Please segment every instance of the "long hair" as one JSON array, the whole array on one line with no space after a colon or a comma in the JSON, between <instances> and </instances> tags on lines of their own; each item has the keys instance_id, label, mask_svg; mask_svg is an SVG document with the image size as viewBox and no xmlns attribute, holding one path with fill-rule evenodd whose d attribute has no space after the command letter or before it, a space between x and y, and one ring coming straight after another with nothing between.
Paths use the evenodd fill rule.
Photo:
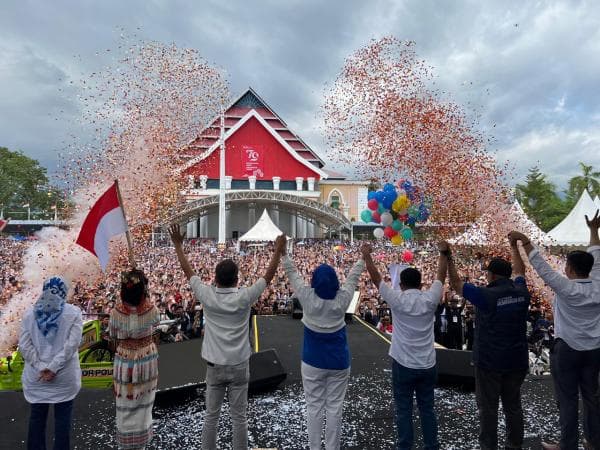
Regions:
<instances>
[{"instance_id":1,"label":"long hair","mask_svg":"<svg viewBox=\"0 0 600 450\"><path fill-rule=\"evenodd\" d=\"M133 269L130 271L121 272L121 290L120 292L121 300L125 303L132 306L138 306L147 295L147 290L148 280L143 271L137 269Z\"/></svg>"}]
</instances>

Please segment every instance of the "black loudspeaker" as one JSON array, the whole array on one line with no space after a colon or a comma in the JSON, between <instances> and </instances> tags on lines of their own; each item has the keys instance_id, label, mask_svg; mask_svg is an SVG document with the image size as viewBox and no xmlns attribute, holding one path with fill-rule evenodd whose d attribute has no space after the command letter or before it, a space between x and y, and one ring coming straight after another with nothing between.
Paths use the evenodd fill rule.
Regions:
<instances>
[{"instance_id":1,"label":"black loudspeaker","mask_svg":"<svg viewBox=\"0 0 600 450\"><path fill-rule=\"evenodd\" d=\"M293 305L292 314L292 318L295 319L302 319L303 315L303 310L301 305L298 299L294 297L292 300Z\"/></svg>"},{"instance_id":2,"label":"black loudspeaker","mask_svg":"<svg viewBox=\"0 0 600 450\"><path fill-rule=\"evenodd\" d=\"M438 379L439 383L447 383L469 385L474 385L475 381L475 370L472 361L472 352L468 351L436 348L436 356Z\"/></svg>"},{"instance_id":3,"label":"black loudspeaker","mask_svg":"<svg viewBox=\"0 0 600 450\"><path fill-rule=\"evenodd\" d=\"M249 363L250 374L249 387L249 392L253 393L262 392L276 388L282 382L286 379L287 375L286 371L282 365L276 350L274 349L266 349L251 355Z\"/></svg>"}]
</instances>

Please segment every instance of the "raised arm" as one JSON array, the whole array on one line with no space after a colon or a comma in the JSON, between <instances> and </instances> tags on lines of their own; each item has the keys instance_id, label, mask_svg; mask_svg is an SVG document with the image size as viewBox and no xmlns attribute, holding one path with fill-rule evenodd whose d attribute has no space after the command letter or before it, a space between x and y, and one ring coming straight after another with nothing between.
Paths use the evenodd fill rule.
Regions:
<instances>
[{"instance_id":1,"label":"raised arm","mask_svg":"<svg viewBox=\"0 0 600 450\"><path fill-rule=\"evenodd\" d=\"M594 258L594 263L590 273L590 277L594 279L600 279L600 240L599 236L600 220L600 210L597 210L594 216L590 221L586 215L586 222L590 230L590 241L589 245L588 252L592 254Z\"/></svg>"},{"instance_id":2,"label":"raised arm","mask_svg":"<svg viewBox=\"0 0 600 450\"><path fill-rule=\"evenodd\" d=\"M183 236L181 232L178 224L174 224L169 227L168 231L175 248L176 254L181 267L183 270L185 275L188 280L192 278L195 274L195 273L185 254L183 250Z\"/></svg>"},{"instance_id":3,"label":"raised arm","mask_svg":"<svg viewBox=\"0 0 600 450\"><path fill-rule=\"evenodd\" d=\"M342 289L349 292L354 293L358 284L359 280L361 274L364 269L364 261L360 258L354 265L348 275Z\"/></svg>"},{"instance_id":4,"label":"raised arm","mask_svg":"<svg viewBox=\"0 0 600 450\"><path fill-rule=\"evenodd\" d=\"M442 286L445 282L446 276L448 269L448 258L450 250L449 249L449 244L445 241L441 241L438 245L438 247L440 254L438 261L438 267L436 279L442 283Z\"/></svg>"},{"instance_id":5,"label":"raised arm","mask_svg":"<svg viewBox=\"0 0 600 450\"><path fill-rule=\"evenodd\" d=\"M370 244L364 243L361 248L361 252L366 265L367 270L373 283L379 288L382 278L378 270L373 261L371 253L372 253L372 248Z\"/></svg>"},{"instance_id":6,"label":"raised arm","mask_svg":"<svg viewBox=\"0 0 600 450\"><path fill-rule=\"evenodd\" d=\"M525 265L522 258L518 247L517 240L510 240L509 238L510 242L511 254L511 259L513 270L513 275L516 277L525 277Z\"/></svg>"},{"instance_id":7,"label":"raised arm","mask_svg":"<svg viewBox=\"0 0 600 450\"><path fill-rule=\"evenodd\" d=\"M600 210L596 210L594 217L590 220L587 215L585 217L586 223L590 230L590 240L589 247L596 246L600 246L600 239L598 231L600 227Z\"/></svg>"},{"instance_id":8,"label":"raised arm","mask_svg":"<svg viewBox=\"0 0 600 450\"><path fill-rule=\"evenodd\" d=\"M275 248L268 267L263 277L268 285L275 274L281 258L285 252L287 242L285 234L282 234L276 238L275 243Z\"/></svg>"},{"instance_id":9,"label":"raised arm","mask_svg":"<svg viewBox=\"0 0 600 450\"><path fill-rule=\"evenodd\" d=\"M296 296L300 299L300 292L304 289L309 287L305 285L303 278L299 275L295 266L292 260L287 254L285 247L282 252L283 258L283 267L289 280L293 290Z\"/></svg>"},{"instance_id":10,"label":"raised arm","mask_svg":"<svg viewBox=\"0 0 600 450\"><path fill-rule=\"evenodd\" d=\"M461 279L456 268L452 255L452 251L450 245L446 242L447 249L443 251L440 250L441 255L440 258L445 257L447 264L449 280L450 287L457 293L460 295L463 295L463 287L464 283Z\"/></svg>"}]
</instances>

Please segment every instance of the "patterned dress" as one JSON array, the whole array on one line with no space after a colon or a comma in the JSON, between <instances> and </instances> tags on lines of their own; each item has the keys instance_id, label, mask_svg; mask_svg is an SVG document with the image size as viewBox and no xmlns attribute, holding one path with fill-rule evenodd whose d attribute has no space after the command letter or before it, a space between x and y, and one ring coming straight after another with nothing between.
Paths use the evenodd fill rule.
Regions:
<instances>
[{"instance_id":1,"label":"patterned dress","mask_svg":"<svg viewBox=\"0 0 600 450\"><path fill-rule=\"evenodd\" d=\"M117 339L117 347L114 362L114 371L113 375L116 406L117 442L120 449L138 449L143 448L150 443L152 436L152 410L158 378L158 354L156 345L153 341L152 336L153 331L159 321L159 313L156 307L146 300L136 307L121 303L117 304L110 315L109 330L111 338Z\"/></svg>"}]
</instances>

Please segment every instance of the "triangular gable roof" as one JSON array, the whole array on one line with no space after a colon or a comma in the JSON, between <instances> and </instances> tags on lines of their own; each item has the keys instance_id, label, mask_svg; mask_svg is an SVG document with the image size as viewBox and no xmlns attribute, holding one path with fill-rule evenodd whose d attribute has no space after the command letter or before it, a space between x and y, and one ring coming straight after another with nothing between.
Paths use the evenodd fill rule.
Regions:
<instances>
[{"instance_id":1,"label":"triangular gable roof","mask_svg":"<svg viewBox=\"0 0 600 450\"><path fill-rule=\"evenodd\" d=\"M256 224L246 233L238 241L274 241L282 232L272 221L265 208L260 218Z\"/></svg>"},{"instance_id":2,"label":"triangular gable roof","mask_svg":"<svg viewBox=\"0 0 600 450\"><path fill-rule=\"evenodd\" d=\"M225 141L231 136L249 120L254 117L288 152L292 157L315 173L319 175L322 180L328 178L327 173L318 167L312 164L298 154L266 121L255 109L251 109L233 126L225 133L224 137ZM182 172L199 163L220 147L220 143L217 139L204 153L191 159L180 168L178 172Z\"/></svg>"},{"instance_id":3,"label":"triangular gable roof","mask_svg":"<svg viewBox=\"0 0 600 450\"><path fill-rule=\"evenodd\" d=\"M298 135L291 131L283 119L250 87L236 99L225 109L224 118L226 132L245 116L249 111L253 110L257 111L276 133L280 135L299 156L320 168L324 167L324 162ZM191 157L196 157L202 155L208 155L207 151L218 141L220 133L220 116L217 116L200 134L197 138L193 139L188 145L184 147L183 153Z\"/></svg>"},{"instance_id":4,"label":"triangular gable roof","mask_svg":"<svg viewBox=\"0 0 600 450\"><path fill-rule=\"evenodd\" d=\"M585 189L576 204L566 217L555 227L547 234L559 245L587 245L589 242L589 230L585 221L585 215L592 216L598 208L587 191Z\"/></svg>"}]
</instances>

